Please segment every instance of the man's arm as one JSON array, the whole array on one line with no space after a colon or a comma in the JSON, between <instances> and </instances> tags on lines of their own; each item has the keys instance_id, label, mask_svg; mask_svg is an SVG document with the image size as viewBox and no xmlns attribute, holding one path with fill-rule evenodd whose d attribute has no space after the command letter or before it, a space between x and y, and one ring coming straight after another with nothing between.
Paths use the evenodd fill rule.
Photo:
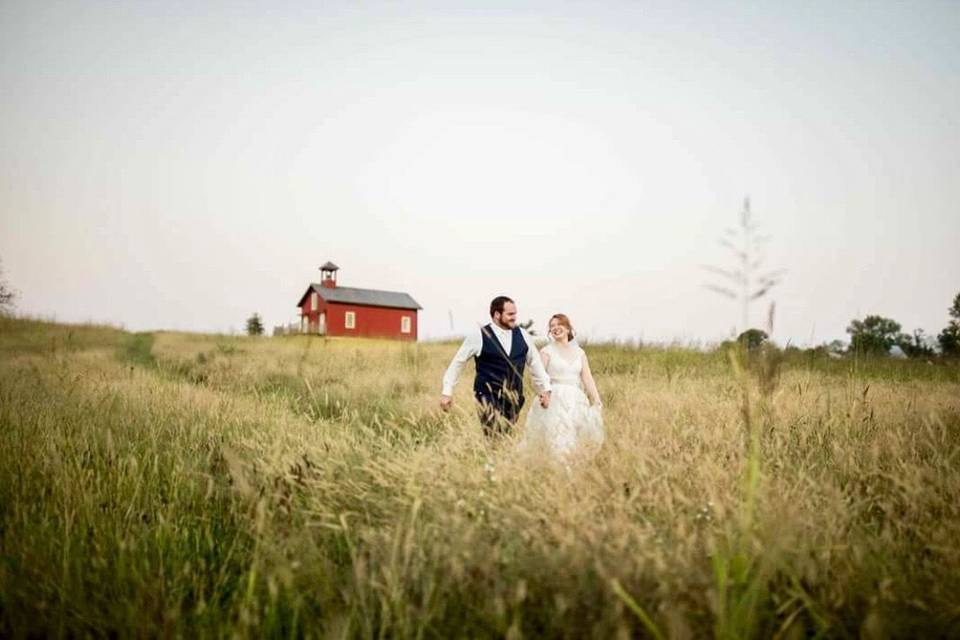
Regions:
<instances>
[{"instance_id":1,"label":"man's arm","mask_svg":"<svg viewBox=\"0 0 960 640\"><path fill-rule=\"evenodd\" d=\"M479 353L482 345L482 340L478 331L477 333L468 335L456 353L445 373L442 380L441 407L447 410L451 403L454 388L458 380L462 370L466 362Z\"/></svg>"},{"instance_id":2,"label":"man's arm","mask_svg":"<svg viewBox=\"0 0 960 640\"><path fill-rule=\"evenodd\" d=\"M550 392L552 388L549 376L547 373L539 352L528 333L522 330L522 334L527 343L528 349L526 357L526 362L531 371L531 375L534 383L540 393Z\"/></svg>"}]
</instances>

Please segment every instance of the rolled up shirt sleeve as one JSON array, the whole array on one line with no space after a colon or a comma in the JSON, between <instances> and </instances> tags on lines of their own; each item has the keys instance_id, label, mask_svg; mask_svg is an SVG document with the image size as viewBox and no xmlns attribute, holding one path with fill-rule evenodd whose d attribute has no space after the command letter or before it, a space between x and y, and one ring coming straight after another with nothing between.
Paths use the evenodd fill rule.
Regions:
<instances>
[{"instance_id":1,"label":"rolled up shirt sleeve","mask_svg":"<svg viewBox=\"0 0 960 640\"><path fill-rule=\"evenodd\" d=\"M531 336L523 329L522 334L527 343L528 349L526 359L527 366L529 367L533 381L539 392L547 392L552 390L550 378L546 371L538 350L535 345Z\"/></svg>"},{"instance_id":2,"label":"rolled up shirt sleeve","mask_svg":"<svg viewBox=\"0 0 960 640\"><path fill-rule=\"evenodd\" d=\"M454 388L467 361L479 354L482 346L482 341L479 331L475 334L468 335L456 353L445 373L442 380L442 395L448 396L452 396Z\"/></svg>"}]
</instances>

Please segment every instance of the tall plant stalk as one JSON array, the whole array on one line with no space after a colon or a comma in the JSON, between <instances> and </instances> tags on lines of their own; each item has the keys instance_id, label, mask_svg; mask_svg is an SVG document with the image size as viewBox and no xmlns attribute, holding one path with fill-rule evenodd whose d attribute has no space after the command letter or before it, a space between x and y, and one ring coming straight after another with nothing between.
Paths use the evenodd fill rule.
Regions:
<instances>
[{"instance_id":1,"label":"tall plant stalk","mask_svg":"<svg viewBox=\"0 0 960 640\"><path fill-rule=\"evenodd\" d=\"M750 304L766 295L780 280L785 272L781 269L765 271L763 250L770 237L759 233L759 227L752 215L749 197L744 202L740 215L739 226L735 228L726 228L719 240L720 244L730 251L733 257L734 267L728 269L707 265L702 268L721 278L720 283L707 283L705 287L725 297L739 302L741 314L740 333L750 328Z\"/></svg>"}]
</instances>

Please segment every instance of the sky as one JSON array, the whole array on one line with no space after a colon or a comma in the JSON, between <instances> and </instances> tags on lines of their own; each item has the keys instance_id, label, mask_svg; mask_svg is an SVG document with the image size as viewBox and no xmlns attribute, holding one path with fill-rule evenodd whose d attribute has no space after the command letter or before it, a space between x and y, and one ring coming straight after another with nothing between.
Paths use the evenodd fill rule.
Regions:
<instances>
[{"instance_id":1,"label":"sky","mask_svg":"<svg viewBox=\"0 0 960 640\"><path fill-rule=\"evenodd\" d=\"M751 305L750 325L765 327L769 303L775 303L773 337L780 343L807 345L843 338L850 320L877 313L935 335L948 321L947 310L960 285L960 2L435 2L0 2L0 259L5 280L20 292L18 312L68 322L106 322L134 330L241 331L249 314L260 312L268 329L297 319L296 303L328 259L340 265L340 285L407 292L419 302L421 339L463 335L485 321L490 298L508 294L542 333L551 313L566 312L581 336L708 345L743 329L739 305L704 288L717 280L703 266L733 267L733 258L717 239L738 222L745 196L764 236L764 268L785 270L770 296Z\"/></svg>"}]
</instances>

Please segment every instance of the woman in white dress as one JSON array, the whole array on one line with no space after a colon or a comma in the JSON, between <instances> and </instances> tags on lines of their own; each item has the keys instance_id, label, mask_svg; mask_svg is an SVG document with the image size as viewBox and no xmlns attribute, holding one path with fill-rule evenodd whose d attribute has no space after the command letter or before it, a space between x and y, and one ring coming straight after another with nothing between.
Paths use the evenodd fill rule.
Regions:
<instances>
[{"instance_id":1,"label":"woman in white dress","mask_svg":"<svg viewBox=\"0 0 960 640\"><path fill-rule=\"evenodd\" d=\"M538 404L534 404L527 415L522 444L524 450L542 452L565 464L576 458L586 457L595 453L603 442L602 403L584 350L571 341L575 335L568 317L563 314L556 314L549 320L549 335L552 341L540 351L545 368L551 379L552 393L548 408L544 409Z\"/></svg>"}]
</instances>

